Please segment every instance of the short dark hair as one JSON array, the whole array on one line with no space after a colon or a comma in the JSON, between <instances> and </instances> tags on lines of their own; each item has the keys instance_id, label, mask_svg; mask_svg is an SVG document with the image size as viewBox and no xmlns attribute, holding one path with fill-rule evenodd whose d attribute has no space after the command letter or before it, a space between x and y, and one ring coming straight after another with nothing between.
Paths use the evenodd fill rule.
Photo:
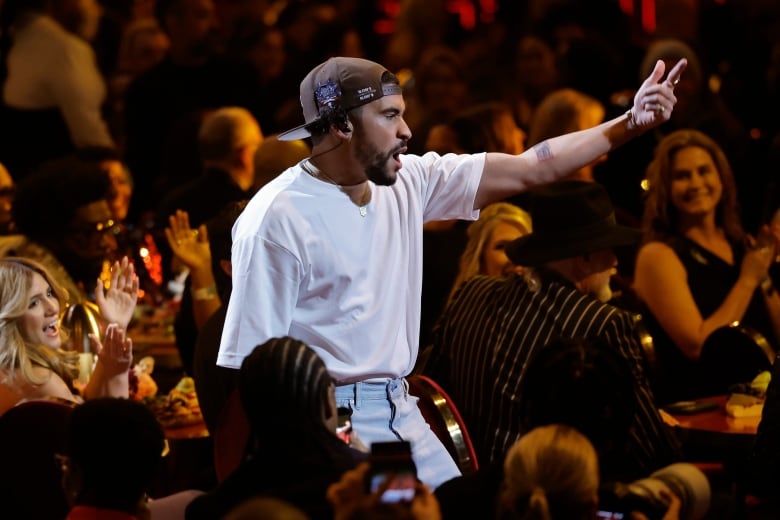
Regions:
<instances>
[{"instance_id":1,"label":"short dark hair","mask_svg":"<svg viewBox=\"0 0 780 520\"><path fill-rule=\"evenodd\" d=\"M40 242L47 242L60 239L69 232L69 226L78 209L91 203L110 198L111 192L111 184L107 173L102 170L97 162L85 161L73 155L67 157L46 162L37 170L20 181L17 186L15 200L12 212L18 231L32 240Z\"/></svg>"},{"instance_id":2,"label":"short dark hair","mask_svg":"<svg viewBox=\"0 0 780 520\"><path fill-rule=\"evenodd\" d=\"M66 443L66 452L71 464L80 468L83 476L83 484L96 503L89 504L100 508L128 510L137 504L157 474L165 445L164 433L153 413L141 403L119 398L98 398L87 401L74 409L69 419Z\"/></svg>"}]
</instances>

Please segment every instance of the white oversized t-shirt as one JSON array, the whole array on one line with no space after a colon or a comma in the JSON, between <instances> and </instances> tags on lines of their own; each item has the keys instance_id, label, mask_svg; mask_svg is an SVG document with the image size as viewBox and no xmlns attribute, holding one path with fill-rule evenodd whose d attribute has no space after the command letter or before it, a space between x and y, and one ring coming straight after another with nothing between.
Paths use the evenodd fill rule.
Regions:
<instances>
[{"instance_id":1,"label":"white oversized t-shirt","mask_svg":"<svg viewBox=\"0 0 780 520\"><path fill-rule=\"evenodd\" d=\"M485 154L440 156L431 152L423 156L401 156L403 166L393 186L370 185L372 195L365 218L341 188L312 177L296 164L261 189L248 204L234 226L232 253L233 284L217 364L235 369L254 348L271 338L289 335L311 345L323 359L330 372L339 383L406 376L412 369L417 358L421 307L423 222L447 219L476 219L480 213L472 209L485 161Z\"/></svg>"}]
</instances>

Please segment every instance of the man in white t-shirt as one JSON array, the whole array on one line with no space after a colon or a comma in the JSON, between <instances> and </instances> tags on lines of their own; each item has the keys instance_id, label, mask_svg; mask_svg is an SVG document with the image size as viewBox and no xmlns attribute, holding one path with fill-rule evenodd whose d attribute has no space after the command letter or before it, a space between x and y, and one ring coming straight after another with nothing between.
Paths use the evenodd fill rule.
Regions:
<instances>
[{"instance_id":1,"label":"man in white t-shirt","mask_svg":"<svg viewBox=\"0 0 780 520\"><path fill-rule=\"evenodd\" d=\"M420 480L434 487L459 474L455 463L424 421L404 379L413 368L418 352L422 266L422 223L446 219L476 219L481 207L541 184L556 180L648 129L668 120L676 99L672 91L686 64L683 59L665 76L662 61L638 90L631 110L617 118L588 130L550 139L517 156L496 153L465 155L404 155L411 133L403 117L405 105L398 79L379 64L362 59L338 57L318 65L302 80L300 92L305 124L280 135L280 139L312 138L312 155L263 187L251 200L233 228L233 285L217 364L235 369L254 348L272 337L289 335L306 342L323 358L335 382L337 405L351 407L353 428L367 445L377 441L408 440L411 444Z\"/></svg>"}]
</instances>

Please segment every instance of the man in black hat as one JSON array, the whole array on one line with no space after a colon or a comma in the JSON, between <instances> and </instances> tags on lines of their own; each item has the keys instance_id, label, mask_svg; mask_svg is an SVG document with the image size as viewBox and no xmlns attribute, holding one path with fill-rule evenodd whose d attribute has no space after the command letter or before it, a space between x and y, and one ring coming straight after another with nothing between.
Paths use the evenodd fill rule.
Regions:
<instances>
[{"instance_id":1,"label":"man in black hat","mask_svg":"<svg viewBox=\"0 0 780 520\"><path fill-rule=\"evenodd\" d=\"M506 251L513 263L527 267L523 275L500 277L477 276L465 283L442 314L435 330L433 350L425 371L445 388L459 407L474 442L480 463L503 460L506 451L522 434L520 403L520 392L529 361L538 350L555 340L570 338L596 340L616 350L629 361L635 384L637 406L632 427L631 457L637 473L646 474L672 462L678 454L677 442L659 415L644 371L642 350L635 332L633 316L607 303L612 297L608 281L618 265L613 247L636 244L642 235L638 230L618 225L607 192L600 184L578 181L564 181L534 190L531 195L531 213L534 231L508 244ZM594 421L609 419L593 417Z\"/></svg>"},{"instance_id":2,"label":"man in black hat","mask_svg":"<svg viewBox=\"0 0 780 520\"><path fill-rule=\"evenodd\" d=\"M253 197L233 228L232 265L233 284L217 364L236 369L255 346L273 337L291 336L306 342L321 356L336 384L337 405L351 407L353 428L365 442L409 440L421 480L433 488L460 473L449 454L425 422L414 399L409 398L406 377L414 367L418 352L421 306L423 224L428 221L477 218L480 208L540 184L555 181L639 134L666 121L676 100L673 89L686 64L683 60L667 72L662 61L641 86L628 113L596 127L545 141L520 155L489 153L439 156L433 152L422 156L406 154L411 132L404 119L405 104L398 78L379 63L357 58L334 57L314 68L300 83L300 97L305 124L281 135L280 139L312 138L312 155L273 179Z\"/></svg>"}]
</instances>

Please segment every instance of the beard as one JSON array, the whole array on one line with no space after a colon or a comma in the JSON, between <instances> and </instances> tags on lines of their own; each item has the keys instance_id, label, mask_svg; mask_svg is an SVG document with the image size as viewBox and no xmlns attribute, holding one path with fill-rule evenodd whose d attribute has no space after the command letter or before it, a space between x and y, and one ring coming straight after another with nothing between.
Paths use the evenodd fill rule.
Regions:
<instances>
[{"instance_id":1,"label":"beard","mask_svg":"<svg viewBox=\"0 0 780 520\"><path fill-rule=\"evenodd\" d=\"M355 151L355 155L359 162L364 165L366 177L377 185L382 186L391 186L397 181L397 172L391 162L394 151L386 152L382 152L372 145L366 135L360 131L356 124L356 138L360 144Z\"/></svg>"}]
</instances>

